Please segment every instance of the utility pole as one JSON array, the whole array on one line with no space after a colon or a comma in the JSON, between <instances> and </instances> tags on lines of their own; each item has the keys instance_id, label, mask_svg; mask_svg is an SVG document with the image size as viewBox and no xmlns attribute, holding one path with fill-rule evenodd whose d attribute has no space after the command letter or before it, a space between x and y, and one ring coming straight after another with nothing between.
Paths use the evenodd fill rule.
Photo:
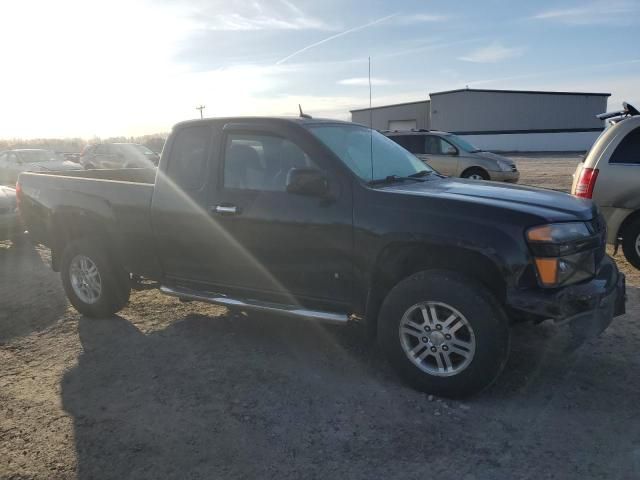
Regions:
<instances>
[{"instance_id":1,"label":"utility pole","mask_svg":"<svg viewBox=\"0 0 640 480\"><path fill-rule=\"evenodd\" d=\"M203 110L207 107L203 105L199 105L201 106L196 107L196 110L199 110L200 112L201 119L203 119Z\"/></svg>"}]
</instances>

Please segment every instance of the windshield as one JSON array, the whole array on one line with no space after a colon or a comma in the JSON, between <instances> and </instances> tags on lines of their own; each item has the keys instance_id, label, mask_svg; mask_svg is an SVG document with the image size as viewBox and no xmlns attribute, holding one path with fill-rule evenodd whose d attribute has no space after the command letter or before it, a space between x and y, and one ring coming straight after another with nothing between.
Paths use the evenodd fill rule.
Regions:
<instances>
[{"instance_id":1,"label":"windshield","mask_svg":"<svg viewBox=\"0 0 640 480\"><path fill-rule=\"evenodd\" d=\"M479 149L467 141L453 134L448 134L445 138L449 141L453 143L459 148L467 152L471 153L481 151Z\"/></svg>"},{"instance_id":2,"label":"windshield","mask_svg":"<svg viewBox=\"0 0 640 480\"><path fill-rule=\"evenodd\" d=\"M62 160L55 152L46 150L26 150L17 152L18 156L23 163L32 163L53 161Z\"/></svg>"},{"instance_id":3,"label":"windshield","mask_svg":"<svg viewBox=\"0 0 640 480\"><path fill-rule=\"evenodd\" d=\"M420 172L433 170L408 151L377 131L357 125L318 125L308 127L311 132L340 158L344 164L363 180L368 181L382 179L391 176L405 177Z\"/></svg>"}]
</instances>

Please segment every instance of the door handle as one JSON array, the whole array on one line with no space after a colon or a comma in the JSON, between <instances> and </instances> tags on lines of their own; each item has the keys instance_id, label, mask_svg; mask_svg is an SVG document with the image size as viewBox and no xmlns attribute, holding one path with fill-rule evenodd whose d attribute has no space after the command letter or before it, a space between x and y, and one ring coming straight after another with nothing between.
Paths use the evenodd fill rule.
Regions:
<instances>
[{"instance_id":1,"label":"door handle","mask_svg":"<svg viewBox=\"0 0 640 480\"><path fill-rule=\"evenodd\" d=\"M239 209L234 205L216 205L212 210L216 213L223 215L235 215L239 213Z\"/></svg>"}]
</instances>

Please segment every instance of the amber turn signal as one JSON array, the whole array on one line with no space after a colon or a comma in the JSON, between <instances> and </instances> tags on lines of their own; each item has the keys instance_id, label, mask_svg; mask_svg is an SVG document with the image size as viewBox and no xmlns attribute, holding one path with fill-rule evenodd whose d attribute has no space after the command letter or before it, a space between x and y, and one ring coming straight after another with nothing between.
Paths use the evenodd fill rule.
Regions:
<instances>
[{"instance_id":1,"label":"amber turn signal","mask_svg":"<svg viewBox=\"0 0 640 480\"><path fill-rule=\"evenodd\" d=\"M558 274L558 258L535 258L535 262L540 282L545 286L553 286L557 284Z\"/></svg>"},{"instance_id":2,"label":"amber turn signal","mask_svg":"<svg viewBox=\"0 0 640 480\"><path fill-rule=\"evenodd\" d=\"M540 227L530 229L527 233L527 237L529 241L540 242L549 242L553 241L552 232L552 227L549 225L545 225Z\"/></svg>"}]
</instances>

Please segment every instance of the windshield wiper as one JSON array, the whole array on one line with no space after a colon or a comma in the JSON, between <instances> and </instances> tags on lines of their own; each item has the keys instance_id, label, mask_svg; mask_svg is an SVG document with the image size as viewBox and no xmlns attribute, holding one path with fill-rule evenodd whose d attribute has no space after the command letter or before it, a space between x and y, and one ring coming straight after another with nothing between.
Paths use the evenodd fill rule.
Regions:
<instances>
[{"instance_id":1,"label":"windshield wiper","mask_svg":"<svg viewBox=\"0 0 640 480\"><path fill-rule=\"evenodd\" d=\"M409 175L408 177L413 178L419 178L427 176L432 174L433 172L430 170L423 170Z\"/></svg>"},{"instance_id":2,"label":"windshield wiper","mask_svg":"<svg viewBox=\"0 0 640 480\"><path fill-rule=\"evenodd\" d=\"M413 174L409 176L390 175L384 178L379 179L375 179L368 182L368 185L379 185L388 184L405 181L409 180L410 181L414 181L423 182L427 180L420 178L416 176L414 178Z\"/></svg>"}]
</instances>

